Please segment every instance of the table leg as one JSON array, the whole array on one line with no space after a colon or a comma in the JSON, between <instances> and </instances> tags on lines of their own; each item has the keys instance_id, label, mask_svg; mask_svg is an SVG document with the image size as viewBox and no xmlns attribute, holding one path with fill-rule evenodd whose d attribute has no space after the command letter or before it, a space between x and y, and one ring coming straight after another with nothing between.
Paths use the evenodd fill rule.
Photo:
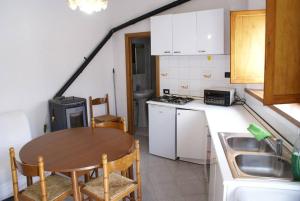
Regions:
<instances>
[{"instance_id":1,"label":"table leg","mask_svg":"<svg viewBox=\"0 0 300 201\"><path fill-rule=\"evenodd\" d=\"M74 201L80 201L80 197L82 196L79 195L80 191L79 193L78 179L76 171L72 171L71 173L72 183L73 193Z\"/></svg>"}]
</instances>

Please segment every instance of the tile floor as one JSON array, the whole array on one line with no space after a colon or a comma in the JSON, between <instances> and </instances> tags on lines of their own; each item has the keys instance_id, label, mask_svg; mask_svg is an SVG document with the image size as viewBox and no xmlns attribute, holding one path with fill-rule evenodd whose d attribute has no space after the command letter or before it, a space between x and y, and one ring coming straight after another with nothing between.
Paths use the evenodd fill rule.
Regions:
<instances>
[{"instance_id":1,"label":"tile floor","mask_svg":"<svg viewBox=\"0 0 300 201\"><path fill-rule=\"evenodd\" d=\"M144 136L137 136L136 138L140 140L141 148L141 163L142 185L143 201L208 201L207 197L208 185L207 181L204 175L204 166L186 162L169 160L164 158L159 157L149 154L148 147L148 138Z\"/></svg>"}]
</instances>

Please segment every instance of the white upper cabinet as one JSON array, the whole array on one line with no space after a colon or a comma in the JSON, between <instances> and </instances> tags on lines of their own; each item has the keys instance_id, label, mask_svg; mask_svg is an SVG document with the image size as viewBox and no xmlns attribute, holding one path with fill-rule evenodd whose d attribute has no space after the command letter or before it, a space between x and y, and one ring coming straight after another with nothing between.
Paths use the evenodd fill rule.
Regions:
<instances>
[{"instance_id":1,"label":"white upper cabinet","mask_svg":"<svg viewBox=\"0 0 300 201\"><path fill-rule=\"evenodd\" d=\"M173 55L195 55L196 53L197 31L197 27L196 14L197 13L194 12L190 13L186 13L173 15Z\"/></svg>"},{"instance_id":2,"label":"white upper cabinet","mask_svg":"<svg viewBox=\"0 0 300 201\"><path fill-rule=\"evenodd\" d=\"M197 12L197 53L200 54L224 54L224 21L225 23L224 16L224 9L217 9L213 10L210 10Z\"/></svg>"},{"instance_id":3,"label":"white upper cabinet","mask_svg":"<svg viewBox=\"0 0 300 201\"><path fill-rule=\"evenodd\" d=\"M151 55L187 55L224 54L224 27L225 20L224 9L213 9L215 10L210 10L178 14L158 16L151 18Z\"/></svg>"},{"instance_id":4,"label":"white upper cabinet","mask_svg":"<svg viewBox=\"0 0 300 201\"><path fill-rule=\"evenodd\" d=\"M172 33L172 15L165 15L161 16L151 17L151 54L154 55L172 55L173 48Z\"/></svg>"}]
</instances>

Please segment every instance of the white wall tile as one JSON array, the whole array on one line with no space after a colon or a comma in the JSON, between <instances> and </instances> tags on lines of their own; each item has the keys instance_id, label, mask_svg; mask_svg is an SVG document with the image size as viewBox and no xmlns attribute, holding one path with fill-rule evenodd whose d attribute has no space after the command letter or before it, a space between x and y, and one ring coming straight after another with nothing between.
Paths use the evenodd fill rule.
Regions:
<instances>
[{"instance_id":1,"label":"white wall tile","mask_svg":"<svg viewBox=\"0 0 300 201\"><path fill-rule=\"evenodd\" d=\"M186 67L180 67L182 68L178 68L178 78L182 80L188 80L190 77L190 68Z\"/></svg>"},{"instance_id":2,"label":"white wall tile","mask_svg":"<svg viewBox=\"0 0 300 201\"><path fill-rule=\"evenodd\" d=\"M203 97L203 91L208 88L215 87L236 87L241 88L240 92L244 88L236 85L230 85L230 80L224 77L225 72L229 71L230 67L229 56L227 55L212 55L210 61L208 56L163 56L160 65L160 73L168 74L165 76L161 76L161 93L163 89L170 89L171 94L187 95L198 96Z\"/></svg>"},{"instance_id":3,"label":"white wall tile","mask_svg":"<svg viewBox=\"0 0 300 201\"><path fill-rule=\"evenodd\" d=\"M189 66L193 68L198 68L200 66L201 62L201 58L198 56L190 56L189 59Z\"/></svg>"},{"instance_id":4,"label":"white wall tile","mask_svg":"<svg viewBox=\"0 0 300 201\"><path fill-rule=\"evenodd\" d=\"M161 67L165 67L169 66L169 57L165 56L160 56L160 61L159 59L160 65Z\"/></svg>"},{"instance_id":5,"label":"white wall tile","mask_svg":"<svg viewBox=\"0 0 300 201\"><path fill-rule=\"evenodd\" d=\"M202 73L202 69L198 67L199 68L195 68L191 67L189 70L189 79L192 80L199 80L201 77Z\"/></svg>"},{"instance_id":6,"label":"white wall tile","mask_svg":"<svg viewBox=\"0 0 300 201\"><path fill-rule=\"evenodd\" d=\"M180 65L180 57L176 56L170 56L169 59L169 65L168 63L169 67L180 67L179 63Z\"/></svg>"}]
</instances>

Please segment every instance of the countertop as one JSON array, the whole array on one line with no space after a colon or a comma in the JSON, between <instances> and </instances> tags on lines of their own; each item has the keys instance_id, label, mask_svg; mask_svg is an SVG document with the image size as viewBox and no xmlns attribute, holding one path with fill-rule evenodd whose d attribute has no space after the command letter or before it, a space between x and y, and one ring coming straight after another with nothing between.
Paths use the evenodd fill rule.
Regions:
<instances>
[{"instance_id":1,"label":"countertop","mask_svg":"<svg viewBox=\"0 0 300 201\"><path fill-rule=\"evenodd\" d=\"M300 182L294 182L278 180L273 180L270 183L270 179L265 180L259 179L237 179L233 178L229 165L218 135L219 132L246 133L250 135L247 129L248 125L254 122L261 125L255 118L252 114L247 111L246 107L240 105L236 105L228 107L220 106L207 105L203 103L203 100L195 100L184 105L178 105L153 101L147 101L148 104L158 105L183 109L198 110L205 111L206 117L212 140L212 142L215 148L218 162L220 167L220 169L224 182L224 186L229 185L234 185L253 186L258 187L260 186L265 187L267 181L267 185L276 188L285 189L300 190Z\"/></svg>"}]
</instances>

